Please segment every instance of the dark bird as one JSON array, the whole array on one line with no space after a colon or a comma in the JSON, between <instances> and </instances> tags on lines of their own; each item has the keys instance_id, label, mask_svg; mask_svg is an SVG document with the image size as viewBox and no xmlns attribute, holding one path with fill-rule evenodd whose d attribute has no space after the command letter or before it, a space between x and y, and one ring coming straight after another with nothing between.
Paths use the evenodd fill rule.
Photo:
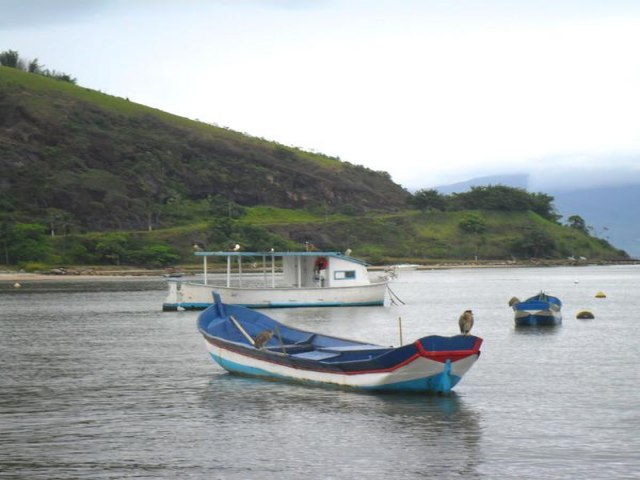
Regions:
<instances>
[{"instance_id":1,"label":"dark bird","mask_svg":"<svg viewBox=\"0 0 640 480\"><path fill-rule=\"evenodd\" d=\"M263 330L257 335L254 341L254 344L255 348L262 349L267 342L271 339L274 333L273 331L269 330Z\"/></svg>"},{"instance_id":2,"label":"dark bird","mask_svg":"<svg viewBox=\"0 0 640 480\"><path fill-rule=\"evenodd\" d=\"M474 318L473 314L471 310L467 310L459 317L459 325L461 334L466 335L469 333L473 326L474 322Z\"/></svg>"}]
</instances>

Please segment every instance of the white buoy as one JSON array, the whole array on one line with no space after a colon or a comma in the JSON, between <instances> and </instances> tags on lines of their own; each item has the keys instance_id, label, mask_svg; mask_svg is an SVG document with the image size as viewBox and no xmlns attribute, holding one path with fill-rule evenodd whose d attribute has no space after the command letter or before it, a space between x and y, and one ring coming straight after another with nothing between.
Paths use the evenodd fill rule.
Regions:
<instances>
[{"instance_id":1,"label":"white buoy","mask_svg":"<svg viewBox=\"0 0 640 480\"><path fill-rule=\"evenodd\" d=\"M21 284L17 282L15 283L14 284L14 288L20 288L21 286Z\"/></svg>"}]
</instances>

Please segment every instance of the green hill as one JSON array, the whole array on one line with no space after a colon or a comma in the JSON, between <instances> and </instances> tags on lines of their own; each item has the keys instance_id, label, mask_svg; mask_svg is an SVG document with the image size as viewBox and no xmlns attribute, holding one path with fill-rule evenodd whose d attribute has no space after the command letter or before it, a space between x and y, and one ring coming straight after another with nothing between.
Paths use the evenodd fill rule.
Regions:
<instances>
[{"instance_id":1,"label":"green hill","mask_svg":"<svg viewBox=\"0 0 640 480\"><path fill-rule=\"evenodd\" d=\"M354 249L355 254L371 260L445 258L452 259L533 257L562 258L573 254L598 259L623 258L625 254L582 232L559 225L531 212L476 212L486 229L470 233L461 227L468 212L424 212L410 209L407 200L411 195L382 172L184 118L68 83L0 66L0 217L4 262L10 264L38 261L52 263L122 263L148 265L190 261L194 243L210 250L224 249L236 242L248 249L299 249L307 241L322 249Z\"/></svg>"},{"instance_id":2,"label":"green hill","mask_svg":"<svg viewBox=\"0 0 640 480\"><path fill-rule=\"evenodd\" d=\"M38 216L44 207L63 210L79 228L93 230L152 228L171 226L178 219L164 216L166 206L177 201L198 202L215 195L247 207L261 204L295 208L326 207L331 210L349 205L361 212L377 209L388 210L403 206L407 192L391 181L386 173L376 172L328 157L303 151L179 117L67 83L0 66L0 141L2 145L1 167L9 180L1 192L14 201L13 207L32 216Z\"/></svg>"}]
</instances>

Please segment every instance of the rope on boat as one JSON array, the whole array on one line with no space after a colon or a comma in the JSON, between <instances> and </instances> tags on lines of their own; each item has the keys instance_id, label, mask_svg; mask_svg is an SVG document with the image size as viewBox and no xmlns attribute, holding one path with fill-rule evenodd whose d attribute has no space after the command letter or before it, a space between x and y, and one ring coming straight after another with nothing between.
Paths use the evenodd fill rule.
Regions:
<instances>
[{"instance_id":1,"label":"rope on boat","mask_svg":"<svg viewBox=\"0 0 640 480\"><path fill-rule=\"evenodd\" d=\"M406 303L400 299L392 290L387 284L387 288L389 292L390 296L390 300L393 305L397 305L396 301L404 305Z\"/></svg>"}]
</instances>

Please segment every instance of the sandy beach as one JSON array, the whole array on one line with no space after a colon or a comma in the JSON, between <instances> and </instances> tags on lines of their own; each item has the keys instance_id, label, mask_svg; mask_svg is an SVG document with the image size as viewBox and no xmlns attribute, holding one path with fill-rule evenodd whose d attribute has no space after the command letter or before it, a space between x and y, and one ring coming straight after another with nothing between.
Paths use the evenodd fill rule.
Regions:
<instances>
[{"instance_id":1,"label":"sandy beach","mask_svg":"<svg viewBox=\"0 0 640 480\"><path fill-rule=\"evenodd\" d=\"M79 281L86 280L95 281L101 279L111 279L137 277L160 277L168 275L168 271L162 270L128 269L79 269L70 269L63 272L51 273L38 272L34 273L19 271L0 271L0 282L48 281L66 281L70 280Z\"/></svg>"},{"instance_id":2,"label":"sandy beach","mask_svg":"<svg viewBox=\"0 0 640 480\"><path fill-rule=\"evenodd\" d=\"M167 277L171 274L179 273L185 276L195 275L202 273L202 267L198 265L189 265L189 266L164 269L145 269L137 268L93 266L84 267L54 268L48 272L36 272L32 273L22 271L0 270L0 282L49 281L74 281L127 278L142 277ZM639 260L631 260L624 262L576 262L556 260L529 260L525 261L447 261L438 263L418 265L415 270L433 270L467 268L509 268L571 266L579 267L593 265L626 265L640 264ZM369 271L383 271L389 268L393 265L369 266ZM221 267L209 267L209 273L225 273L225 269ZM258 268L256 272L262 271Z\"/></svg>"}]
</instances>

